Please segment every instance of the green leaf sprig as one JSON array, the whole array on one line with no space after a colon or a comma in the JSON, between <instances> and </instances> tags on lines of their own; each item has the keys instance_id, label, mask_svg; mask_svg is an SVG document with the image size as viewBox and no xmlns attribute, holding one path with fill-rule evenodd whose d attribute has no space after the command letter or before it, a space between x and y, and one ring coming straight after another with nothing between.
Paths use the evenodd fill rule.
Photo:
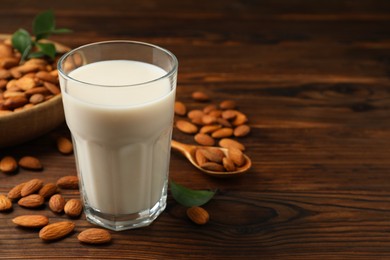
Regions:
<instances>
[{"instance_id":1,"label":"green leaf sprig","mask_svg":"<svg viewBox=\"0 0 390 260\"><path fill-rule=\"evenodd\" d=\"M30 58L51 57L49 58L54 59L56 54L56 49L54 43L44 42L40 40L46 39L53 34L57 34L68 33L72 31L65 28L57 29L55 23L55 17L53 11L49 10L43 12L39 14L34 18L32 27L33 37L31 36L29 32L24 29L18 29L12 36L12 46L16 49L22 54L21 61L22 62Z\"/></svg>"},{"instance_id":2,"label":"green leaf sprig","mask_svg":"<svg viewBox=\"0 0 390 260\"><path fill-rule=\"evenodd\" d=\"M215 191L199 190L193 190L185 187L176 183L171 180L170 183L170 190L173 197L177 202L186 207L199 206L200 206L210 201L215 194Z\"/></svg>"}]
</instances>

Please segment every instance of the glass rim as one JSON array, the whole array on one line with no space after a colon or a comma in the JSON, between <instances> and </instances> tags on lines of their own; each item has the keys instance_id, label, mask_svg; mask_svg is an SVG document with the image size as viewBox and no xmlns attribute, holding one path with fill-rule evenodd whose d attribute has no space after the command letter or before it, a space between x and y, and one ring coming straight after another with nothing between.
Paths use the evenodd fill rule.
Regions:
<instances>
[{"instance_id":1,"label":"glass rim","mask_svg":"<svg viewBox=\"0 0 390 260\"><path fill-rule=\"evenodd\" d=\"M58 60L57 64L57 68L60 75L67 80L75 81L82 84L89 85L96 87L124 87L139 86L148 84L159 81L166 78L170 77L177 72L178 66L178 61L176 57L173 53L166 49L157 45L149 43L139 41L125 40L112 40L108 41L103 41L86 44L80 46L67 52ZM158 50L168 55L172 60L173 65L172 69L162 76L155 79L139 83L119 85L99 84L84 81L76 79L68 75L63 69L62 62L63 64L64 60L76 52L82 49L92 46L96 45L115 44L119 43L124 44L129 44L145 46L153 48Z\"/></svg>"}]
</instances>

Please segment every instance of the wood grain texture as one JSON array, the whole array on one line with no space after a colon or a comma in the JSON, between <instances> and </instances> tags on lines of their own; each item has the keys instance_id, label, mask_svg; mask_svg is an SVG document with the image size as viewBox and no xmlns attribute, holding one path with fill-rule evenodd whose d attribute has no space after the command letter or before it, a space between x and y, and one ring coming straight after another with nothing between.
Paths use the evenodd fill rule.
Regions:
<instances>
[{"instance_id":1,"label":"wood grain texture","mask_svg":"<svg viewBox=\"0 0 390 260\"><path fill-rule=\"evenodd\" d=\"M140 229L113 233L113 243L100 246L81 245L76 238L78 233L91 225L82 217L76 221L75 232L63 240L55 243L41 243L36 231L16 228L11 221L13 217L32 212L17 206L10 213L0 213L0 259L320 259L390 259L390 2L385 0L366 0L356 1L340 0L318 1L303 0L221 1L185 1L165 0L122 1L118 0L54 1L3 0L0 10L0 33L11 33L20 27L29 28L34 14L50 8L55 11L58 26L74 29L74 33L51 38L72 47L100 40L126 39L151 42L171 50L179 59L177 99L186 103L192 109L200 106L190 98L194 90L206 91L215 103L229 98L236 100L240 110L248 115L252 129L250 136L241 139L247 148L247 153L253 160L253 167L246 175L235 179L216 179L203 175L189 164L180 153L172 152L170 178L181 184L194 189L219 189L216 197L204 207L210 212L210 223L200 227L191 223L185 215L185 208L179 205L169 196L167 209L151 226ZM43 172L20 171L13 175L0 174L0 193L5 193L16 184L32 178L40 178L53 182L63 175L75 174L74 156L64 156L57 152L54 140L57 135L68 132L65 124L51 133L24 145L0 150L0 155L34 155L41 159L45 167ZM174 129L174 139L188 143L194 143L192 136L181 133ZM66 217L44 211L53 222ZM74 191L64 191L64 197L73 198L79 195Z\"/></svg>"}]
</instances>

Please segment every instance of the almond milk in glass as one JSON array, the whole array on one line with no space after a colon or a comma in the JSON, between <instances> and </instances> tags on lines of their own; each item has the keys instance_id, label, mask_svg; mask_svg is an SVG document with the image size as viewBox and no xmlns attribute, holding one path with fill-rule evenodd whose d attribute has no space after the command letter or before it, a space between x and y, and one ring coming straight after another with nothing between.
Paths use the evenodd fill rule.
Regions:
<instances>
[{"instance_id":1,"label":"almond milk in glass","mask_svg":"<svg viewBox=\"0 0 390 260\"><path fill-rule=\"evenodd\" d=\"M174 55L163 48L145 43L126 41L111 41L85 45L69 52L61 58L58 65L66 122L71 132L75 149L76 165L81 183L80 192L84 202L84 208L87 219L94 223L113 230L121 230L146 226L153 222L164 209L166 205L170 148L173 120L173 111L178 63Z\"/></svg>"}]
</instances>

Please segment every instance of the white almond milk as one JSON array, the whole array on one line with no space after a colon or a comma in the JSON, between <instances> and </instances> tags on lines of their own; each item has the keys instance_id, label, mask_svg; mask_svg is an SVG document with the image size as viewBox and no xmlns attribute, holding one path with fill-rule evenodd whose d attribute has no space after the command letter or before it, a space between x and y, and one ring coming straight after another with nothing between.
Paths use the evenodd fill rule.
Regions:
<instances>
[{"instance_id":1,"label":"white almond milk","mask_svg":"<svg viewBox=\"0 0 390 260\"><path fill-rule=\"evenodd\" d=\"M79 171L89 206L105 214L127 214L136 213L154 206L159 200L166 184L169 165L170 142L173 116L173 109L175 90L171 90L171 85L168 78L156 80L167 74L164 70L156 66L140 62L114 60L97 62L80 67L70 73L69 77L85 83L71 81L61 82L66 120L74 138ZM150 82L145 85L134 85L144 82ZM107 87L109 84L116 87ZM91 84L86 86L85 82Z\"/></svg>"}]
</instances>

